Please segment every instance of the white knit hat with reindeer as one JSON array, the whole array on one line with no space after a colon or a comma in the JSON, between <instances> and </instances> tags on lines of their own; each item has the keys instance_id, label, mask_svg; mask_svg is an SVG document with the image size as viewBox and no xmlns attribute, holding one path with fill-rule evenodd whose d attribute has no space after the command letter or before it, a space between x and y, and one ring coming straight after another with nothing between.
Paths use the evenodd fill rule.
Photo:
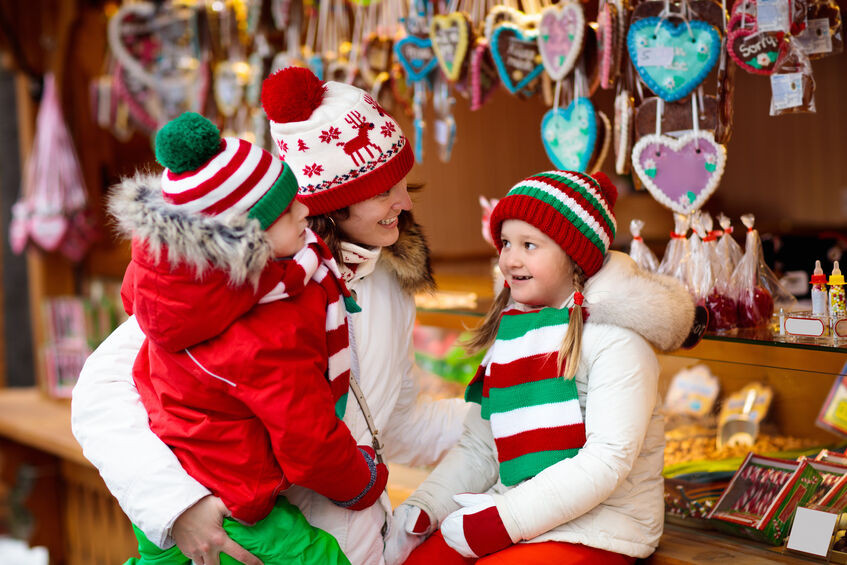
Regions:
<instances>
[{"instance_id":1,"label":"white knit hat with reindeer","mask_svg":"<svg viewBox=\"0 0 847 565\"><path fill-rule=\"evenodd\" d=\"M263 82L262 103L270 122L270 130L279 155L292 169L299 180L298 200L309 207L311 215L323 214L368 199L391 188L408 174L414 162L412 150L397 123L368 93L351 85L334 82L323 83L308 69L289 67L270 76Z\"/></svg>"}]
</instances>

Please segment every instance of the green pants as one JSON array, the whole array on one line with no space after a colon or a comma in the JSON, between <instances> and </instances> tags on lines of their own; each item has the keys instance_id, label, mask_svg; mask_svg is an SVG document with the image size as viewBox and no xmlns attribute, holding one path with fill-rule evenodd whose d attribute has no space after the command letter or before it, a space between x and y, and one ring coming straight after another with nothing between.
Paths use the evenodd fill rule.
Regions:
<instances>
[{"instance_id":1,"label":"green pants","mask_svg":"<svg viewBox=\"0 0 847 565\"><path fill-rule=\"evenodd\" d=\"M224 519L223 528L234 541L268 565L350 565L349 561L343 553L334 537L328 533L309 524L298 508L287 501L284 497L280 497L272 511L264 518L252 526L245 525L228 518ZM139 545L140 558L131 558L123 565L188 565L192 562L175 546L164 551L148 540L141 530L133 526ZM220 565L238 565L242 563L221 552L220 557Z\"/></svg>"}]
</instances>

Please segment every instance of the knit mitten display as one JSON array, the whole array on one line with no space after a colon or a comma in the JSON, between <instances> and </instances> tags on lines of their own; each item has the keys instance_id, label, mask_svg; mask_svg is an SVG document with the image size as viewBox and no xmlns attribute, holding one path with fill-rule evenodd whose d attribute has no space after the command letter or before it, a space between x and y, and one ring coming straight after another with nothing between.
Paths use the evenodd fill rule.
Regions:
<instances>
[{"instance_id":1,"label":"knit mitten display","mask_svg":"<svg viewBox=\"0 0 847 565\"><path fill-rule=\"evenodd\" d=\"M448 545L463 556L470 558L478 558L502 550L514 543L504 525L492 496L487 494L472 494L466 493L453 496L453 500L463 507L447 516L442 523L440 528L445 541Z\"/></svg>"},{"instance_id":2,"label":"knit mitten display","mask_svg":"<svg viewBox=\"0 0 847 565\"><path fill-rule=\"evenodd\" d=\"M384 557L386 565L400 565L407 559L414 549L420 545L435 530L433 522L428 514L419 507L403 503L394 510L390 527L385 542Z\"/></svg>"},{"instance_id":3,"label":"knit mitten display","mask_svg":"<svg viewBox=\"0 0 847 565\"><path fill-rule=\"evenodd\" d=\"M374 504L379 498L386 487L388 476L388 469L385 463L376 463L376 453L371 446L367 446L359 445L358 447L362 454L371 472L370 482L361 493L352 499L346 501L330 500L337 505L352 510L363 510Z\"/></svg>"}]
</instances>

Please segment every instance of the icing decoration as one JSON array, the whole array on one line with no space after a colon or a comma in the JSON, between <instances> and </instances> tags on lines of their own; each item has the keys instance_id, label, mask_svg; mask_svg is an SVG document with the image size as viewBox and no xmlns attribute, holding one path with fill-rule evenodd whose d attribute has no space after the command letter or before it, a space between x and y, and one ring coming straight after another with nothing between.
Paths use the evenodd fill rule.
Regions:
<instances>
[{"instance_id":1,"label":"icing decoration","mask_svg":"<svg viewBox=\"0 0 847 565\"><path fill-rule=\"evenodd\" d=\"M778 63L787 55L788 45L784 38L784 32L778 31L756 31L754 22L749 22L749 17L737 13L730 22L728 36L728 52L738 67L750 73L764 75L772 74ZM743 17L747 21L747 27L742 27L741 21Z\"/></svg>"},{"instance_id":2,"label":"icing decoration","mask_svg":"<svg viewBox=\"0 0 847 565\"><path fill-rule=\"evenodd\" d=\"M608 154L609 149L611 145L612 133L612 128L611 123L607 115L601 111L597 111L597 117L602 128L598 126L598 139L595 145L595 153L589 168L589 174L593 174L600 170Z\"/></svg>"},{"instance_id":3,"label":"icing decoration","mask_svg":"<svg viewBox=\"0 0 847 565\"><path fill-rule=\"evenodd\" d=\"M704 21L694 20L677 24L658 18L645 18L632 24L628 33L627 41L629 54L638 73L651 90L666 101L674 101L685 97L698 85L702 82L717 62L720 50L720 36L714 27ZM648 50L658 49L671 49L670 64L663 66L646 65Z\"/></svg>"},{"instance_id":4,"label":"icing decoration","mask_svg":"<svg viewBox=\"0 0 847 565\"><path fill-rule=\"evenodd\" d=\"M537 78L544 69L536 40L538 30L524 30L512 24L502 24L494 29L492 36L491 52L502 83L511 94L517 94Z\"/></svg>"},{"instance_id":5,"label":"icing decoration","mask_svg":"<svg viewBox=\"0 0 847 565\"><path fill-rule=\"evenodd\" d=\"M614 104L614 132L615 170L617 174L622 175L630 174L630 156L632 139L634 112L634 102L632 97L628 91L623 90L616 96Z\"/></svg>"},{"instance_id":6,"label":"icing decoration","mask_svg":"<svg viewBox=\"0 0 847 565\"><path fill-rule=\"evenodd\" d=\"M500 82L494 62L488 44L484 39L480 39L475 46L471 55L470 68L470 110L473 111L477 110L490 99Z\"/></svg>"},{"instance_id":7,"label":"icing decoration","mask_svg":"<svg viewBox=\"0 0 847 565\"><path fill-rule=\"evenodd\" d=\"M565 1L559 4L547 7L542 11L538 26L537 44L545 70L554 81L562 80L572 69L581 51L584 36L585 20L581 4L577 2Z\"/></svg>"},{"instance_id":8,"label":"icing decoration","mask_svg":"<svg viewBox=\"0 0 847 565\"><path fill-rule=\"evenodd\" d=\"M600 88L609 89L614 85L618 70L616 63L620 61L617 52L618 42L617 31L618 33L617 8L612 4L606 3L598 15L597 29L598 47L600 62Z\"/></svg>"},{"instance_id":9,"label":"icing decoration","mask_svg":"<svg viewBox=\"0 0 847 565\"><path fill-rule=\"evenodd\" d=\"M432 41L428 38L423 38L413 35L409 35L397 41L394 48L396 60L403 66L408 82L418 82L424 80L432 71L437 66L438 62L432 47Z\"/></svg>"},{"instance_id":10,"label":"icing decoration","mask_svg":"<svg viewBox=\"0 0 847 565\"><path fill-rule=\"evenodd\" d=\"M566 108L553 108L544 115L541 126L542 142L548 157L555 166L560 169L584 172L587 168L597 140L597 125L594 107L589 98L578 97Z\"/></svg>"},{"instance_id":11,"label":"icing decoration","mask_svg":"<svg viewBox=\"0 0 847 565\"><path fill-rule=\"evenodd\" d=\"M466 67L465 62L472 36L470 23L467 15L460 12L455 12L448 15L433 15L430 27L430 38L432 42L432 46L440 66L445 76L451 81L458 81Z\"/></svg>"},{"instance_id":12,"label":"icing decoration","mask_svg":"<svg viewBox=\"0 0 847 565\"><path fill-rule=\"evenodd\" d=\"M645 135L635 145L632 152L632 166L644 186L658 202L678 213L686 215L700 208L716 189L723 174L726 160L726 148L715 141L711 132L699 131L689 131L678 139L656 134Z\"/></svg>"}]
</instances>

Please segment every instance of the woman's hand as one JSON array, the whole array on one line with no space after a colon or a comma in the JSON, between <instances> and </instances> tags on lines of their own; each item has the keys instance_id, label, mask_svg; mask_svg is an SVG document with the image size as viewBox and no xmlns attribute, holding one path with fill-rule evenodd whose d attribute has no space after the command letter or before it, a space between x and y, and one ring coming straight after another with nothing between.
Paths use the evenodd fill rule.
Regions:
<instances>
[{"instance_id":1,"label":"woman's hand","mask_svg":"<svg viewBox=\"0 0 847 565\"><path fill-rule=\"evenodd\" d=\"M181 514L174 523L172 530L172 535L177 545L186 557L190 558L198 565L220 565L220 553L224 553L246 565L264 565L261 561L230 538L222 527L223 518L229 516L230 512L219 498L208 494Z\"/></svg>"}]
</instances>

